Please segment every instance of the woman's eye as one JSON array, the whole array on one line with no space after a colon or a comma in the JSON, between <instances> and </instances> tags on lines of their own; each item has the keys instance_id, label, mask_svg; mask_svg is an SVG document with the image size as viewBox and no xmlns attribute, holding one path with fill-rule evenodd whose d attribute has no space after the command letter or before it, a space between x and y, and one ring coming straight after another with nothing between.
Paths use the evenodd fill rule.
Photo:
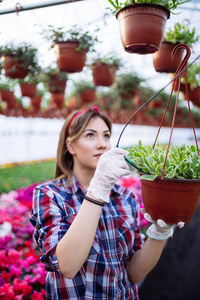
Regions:
<instances>
[{"instance_id":1,"label":"woman's eye","mask_svg":"<svg viewBox=\"0 0 200 300\"><path fill-rule=\"evenodd\" d=\"M110 134L106 134L105 133L104 138L109 139L110 139Z\"/></svg>"},{"instance_id":2,"label":"woman's eye","mask_svg":"<svg viewBox=\"0 0 200 300\"><path fill-rule=\"evenodd\" d=\"M86 137L90 137L90 138L94 136L94 133L87 133Z\"/></svg>"}]
</instances>

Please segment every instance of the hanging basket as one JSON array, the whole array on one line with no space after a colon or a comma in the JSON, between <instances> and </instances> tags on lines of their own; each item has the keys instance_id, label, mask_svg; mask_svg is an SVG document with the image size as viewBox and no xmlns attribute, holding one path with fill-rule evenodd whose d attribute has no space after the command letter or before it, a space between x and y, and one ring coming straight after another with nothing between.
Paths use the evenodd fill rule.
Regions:
<instances>
[{"instance_id":1,"label":"hanging basket","mask_svg":"<svg viewBox=\"0 0 200 300\"><path fill-rule=\"evenodd\" d=\"M116 66L107 64L105 63L96 63L98 64L93 64L92 67L93 82L95 86L110 86L114 83L116 70L117 70Z\"/></svg>"},{"instance_id":2,"label":"hanging basket","mask_svg":"<svg viewBox=\"0 0 200 300\"><path fill-rule=\"evenodd\" d=\"M48 83L48 89L50 93L63 93L65 91L66 85L67 80L66 79L64 80L60 80L57 76L53 76L49 78Z\"/></svg>"},{"instance_id":3,"label":"hanging basket","mask_svg":"<svg viewBox=\"0 0 200 300\"><path fill-rule=\"evenodd\" d=\"M15 58L14 56L10 55L5 55L7 56L2 56L2 64L5 71L5 76L7 76L13 79L17 78L22 79L24 79L27 75L29 71L28 68L27 64L25 64L25 62Z\"/></svg>"},{"instance_id":4,"label":"hanging basket","mask_svg":"<svg viewBox=\"0 0 200 300\"><path fill-rule=\"evenodd\" d=\"M173 179L169 179L165 178L164 180L157 178L153 181L141 179L142 196L143 202L146 212L148 212L154 220L161 219L170 224L176 224L181 221L187 223L190 221L196 210L199 202L200 196L200 180Z\"/></svg>"},{"instance_id":5,"label":"hanging basket","mask_svg":"<svg viewBox=\"0 0 200 300\"><path fill-rule=\"evenodd\" d=\"M68 41L66 42L62 42L58 43L53 46L55 50L57 57L57 65L59 70L62 71L70 73L80 72L82 71L86 61L86 55L87 51L85 50L80 51L76 50L79 46L79 42L72 41Z\"/></svg>"},{"instance_id":6,"label":"hanging basket","mask_svg":"<svg viewBox=\"0 0 200 300\"><path fill-rule=\"evenodd\" d=\"M52 101L56 104L57 108L61 109L63 106L65 98L65 93L63 92L56 92L58 93L54 92L51 92L51 97Z\"/></svg>"},{"instance_id":7,"label":"hanging basket","mask_svg":"<svg viewBox=\"0 0 200 300\"><path fill-rule=\"evenodd\" d=\"M148 180L144 178L141 178L142 195L145 211L151 215L154 220L161 219L170 224L176 224L181 221L187 223L190 221L196 210L200 197L200 179L181 179L172 178L170 179L165 177L165 167L167 162L167 158L171 141L177 109L179 90L178 90L173 116L170 135L166 154L163 165L162 173L161 177L153 180ZM189 47L185 44L178 44L173 51L172 56L174 56L179 49L182 48L187 52L181 64L176 71L175 76L178 80L178 87L182 76L183 78L184 76L187 83L187 63L191 52ZM136 112L132 116L125 125L118 140L117 147L121 137L125 129L132 119L138 112L155 98L162 90L152 97ZM168 107L173 93L171 93L156 136L153 147L155 147L158 138ZM197 149L199 157L199 149L193 121L189 101L187 101L190 114L191 122ZM128 162L144 175L144 171L137 166L127 158L124 159ZM173 85L172 90L173 92Z\"/></svg>"},{"instance_id":8,"label":"hanging basket","mask_svg":"<svg viewBox=\"0 0 200 300\"><path fill-rule=\"evenodd\" d=\"M96 91L97 90L93 89L86 88L80 95L80 99L81 103L90 103L94 102L96 95Z\"/></svg>"},{"instance_id":9,"label":"hanging basket","mask_svg":"<svg viewBox=\"0 0 200 300\"><path fill-rule=\"evenodd\" d=\"M171 54L173 50L176 45L170 42L163 41L161 45L161 46L157 52L153 53L153 63L154 67L157 72L174 73L175 73L178 67L182 61L184 53L184 49L179 49L173 61L171 55Z\"/></svg>"},{"instance_id":10,"label":"hanging basket","mask_svg":"<svg viewBox=\"0 0 200 300\"><path fill-rule=\"evenodd\" d=\"M2 101L11 102L13 102L15 100L14 93L15 92L7 90L1 89L0 90L0 97Z\"/></svg>"},{"instance_id":11,"label":"hanging basket","mask_svg":"<svg viewBox=\"0 0 200 300\"><path fill-rule=\"evenodd\" d=\"M121 39L124 48L127 52L131 53L144 54L153 53L159 49L164 35L165 28L166 22L170 15L170 12L164 7L160 5L154 4L134 3L131 5L126 6L117 12L116 17L119 22Z\"/></svg>"},{"instance_id":12,"label":"hanging basket","mask_svg":"<svg viewBox=\"0 0 200 300\"><path fill-rule=\"evenodd\" d=\"M37 92L37 89L35 85L30 83L20 83L19 86L20 84L20 88L22 97L32 97L36 96Z\"/></svg>"}]
</instances>

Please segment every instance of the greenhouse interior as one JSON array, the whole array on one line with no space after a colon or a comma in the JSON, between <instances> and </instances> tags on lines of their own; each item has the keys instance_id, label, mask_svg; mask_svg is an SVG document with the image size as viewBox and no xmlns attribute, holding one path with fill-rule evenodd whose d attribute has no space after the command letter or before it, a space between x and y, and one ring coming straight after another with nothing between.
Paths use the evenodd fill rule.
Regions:
<instances>
[{"instance_id":1,"label":"greenhouse interior","mask_svg":"<svg viewBox=\"0 0 200 300\"><path fill-rule=\"evenodd\" d=\"M199 300L200 256L199 248L200 212L200 57L200 0L96 0L19 0L0 0L0 223L0 300L84 299L145 300ZM103 206L89 249L73 278L67 278L62 271L62 259L58 252L67 237L73 214L79 217L78 210L84 211L84 203L93 210ZM110 189L110 203L94 195L93 203L89 203L92 193L90 188L102 166L102 177L109 178L113 163L112 175L115 179ZM79 201L81 196L72 201L78 206L67 208L72 204L65 185L53 187L55 180L67 180L70 171L86 194L82 196L80 207L74 202ZM102 128L88 129L88 124L99 124L97 120L110 132L109 141L102 141L102 152L114 151L110 158L102 153L95 156L95 168L89 156L95 141ZM135 252L145 274L136 284L132 279L132 263ZM86 189L76 176L76 164L85 172L93 174ZM134 200L125 203L125 199L116 199L115 183L132 195ZM153 238L151 231L159 227L163 235L163 226L170 232L167 238ZM117 159L117 152L121 157L129 174L119 176L114 174L121 166ZM125 205L134 220L128 219L123 222L124 214L113 218L114 208L118 214ZM87 130L91 131L87 146L83 146L81 155L77 150ZM43 225L45 211L37 211L39 205L52 213ZM107 224L108 241L103 237L102 218ZM142 264L139 254L149 250L149 264L146 256ZM59 149L64 126L65 127L63 153ZM152 252L150 246L155 250L156 261L150 268ZM86 114L94 115L90 120L78 125ZM49 193L37 196L37 190L50 188ZM84 246L81 242L77 253L82 253ZM57 214L65 215L61 222ZM163 246L158 256L158 244ZM108 248L116 242L116 248ZM55 222L54 227L50 227L50 222ZM165 224L159 226L159 219ZM71 260L76 260L76 252ZM114 262L114 257L122 262ZM103 157L106 162L103 169ZM131 250L126 249L131 245Z\"/></svg>"}]
</instances>

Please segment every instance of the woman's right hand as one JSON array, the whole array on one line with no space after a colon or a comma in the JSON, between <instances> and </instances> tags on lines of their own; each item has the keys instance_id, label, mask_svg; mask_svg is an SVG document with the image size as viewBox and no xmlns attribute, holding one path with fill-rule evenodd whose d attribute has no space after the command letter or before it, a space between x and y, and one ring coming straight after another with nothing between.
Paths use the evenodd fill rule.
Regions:
<instances>
[{"instance_id":1,"label":"woman's right hand","mask_svg":"<svg viewBox=\"0 0 200 300\"><path fill-rule=\"evenodd\" d=\"M110 192L114 185L121 176L125 176L130 174L130 170L129 167L124 158L124 156L128 155L128 151L125 150L121 148L115 147L117 148L113 148L101 155L98 162L95 172L94 176L91 181L89 186L88 189L96 199L100 199L108 203L109 202L109 198Z\"/></svg>"}]
</instances>

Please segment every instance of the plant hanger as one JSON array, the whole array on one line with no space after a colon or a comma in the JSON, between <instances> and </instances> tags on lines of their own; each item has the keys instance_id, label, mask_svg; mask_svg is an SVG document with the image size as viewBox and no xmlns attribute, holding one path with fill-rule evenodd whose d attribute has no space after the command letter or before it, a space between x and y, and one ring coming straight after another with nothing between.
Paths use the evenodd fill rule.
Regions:
<instances>
[{"instance_id":1,"label":"plant hanger","mask_svg":"<svg viewBox=\"0 0 200 300\"><path fill-rule=\"evenodd\" d=\"M146 102L131 116L123 128L118 139L116 147L119 147L120 140L126 128L133 118L147 105L157 96L170 84L173 82L171 93L164 113L157 133L153 147L154 149L159 134L170 102L171 100L172 94L174 90L175 80L179 81L178 82L178 87L176 100L174 110L169 141L162 173L161 179L164 179L165 167L166 163L172 136L174 125L177 107L180 88L181 78L185 76L185 83L187 99L190 117L196 143L198 154L199 156L199 151L197 139L192 116L189 101L188 91L187 84L187 69L197 61L200 57L200 55L198 55L188 66L187 63L191 53L191 51L188 45L184 44L178 44L173 50L171 56L172 60L173 60L178 50L182 48L186 50L186 54L184 58L179 66L176 71L175 74L174 78L161 89ZM142 169L137 166L131 161L126 157L125 158L126 161L140 172L145 173Z\"/></svg>"}]
</instances>

